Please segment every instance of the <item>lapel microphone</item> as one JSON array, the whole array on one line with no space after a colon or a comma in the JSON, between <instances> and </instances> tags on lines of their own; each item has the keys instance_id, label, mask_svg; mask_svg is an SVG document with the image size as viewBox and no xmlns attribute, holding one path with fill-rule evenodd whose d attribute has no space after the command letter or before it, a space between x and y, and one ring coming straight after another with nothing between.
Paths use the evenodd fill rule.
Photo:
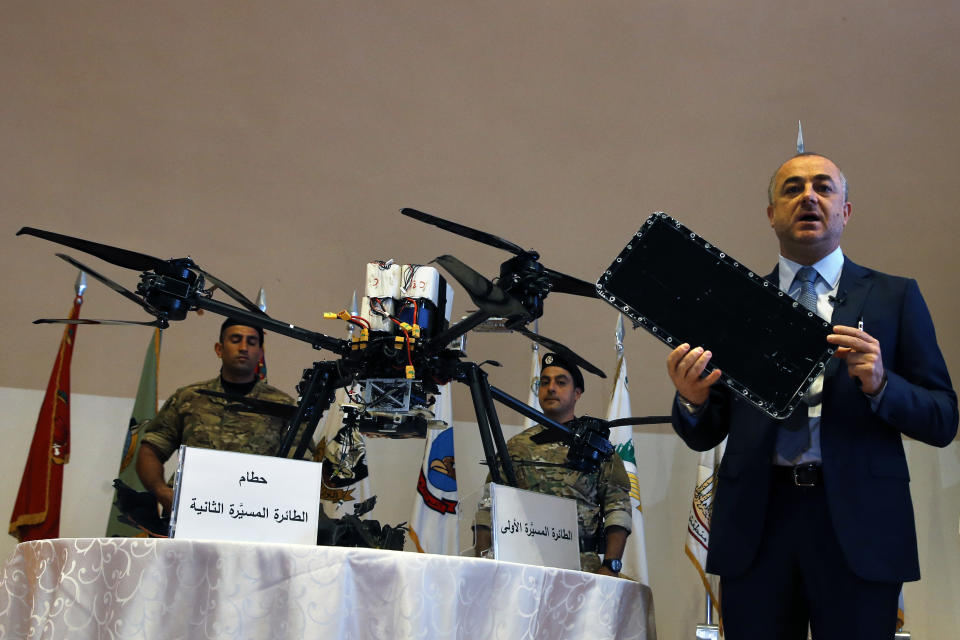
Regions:
<instances>
[{"instance_id":1,"label":"lapel microphone","mask_svg":"<svg viewBox=\"0 0 960 640\"><path fill-rule=\"evenodd\" d=\"M847 291L842 291L836 296L828 296L828 300L836 307L845 304L847 297Z\"/></svg>"}]
</instances>

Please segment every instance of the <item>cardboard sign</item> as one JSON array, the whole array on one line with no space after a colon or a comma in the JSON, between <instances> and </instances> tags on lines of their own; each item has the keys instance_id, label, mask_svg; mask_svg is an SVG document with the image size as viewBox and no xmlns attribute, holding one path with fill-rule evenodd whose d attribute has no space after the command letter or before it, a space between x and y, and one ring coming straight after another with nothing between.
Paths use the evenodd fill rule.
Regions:
<instances>
[{"instance_id":1,"label":"cardboard sign","mask_svg":"<svg viewBox=\"0 0 960 640\"><path fill-rule=\"evenodd\" d=\"M314 462L181 446L175 490L174 516L171 520L171 536L180 539L195 539L316 544L320 504L321 464Z\"/></svg>"},{"instance_id":2,"label":"cardboard sign","mask_svg":"<svg viewBox=\"0 0 960 640\"><path fill-rule=\"evenodd\" d=\"M496 484L490 484L493 550L495 559L526 564L580 570L578 523L576 502L571 499L552 496Z\"/></svg>"}]
</instances>

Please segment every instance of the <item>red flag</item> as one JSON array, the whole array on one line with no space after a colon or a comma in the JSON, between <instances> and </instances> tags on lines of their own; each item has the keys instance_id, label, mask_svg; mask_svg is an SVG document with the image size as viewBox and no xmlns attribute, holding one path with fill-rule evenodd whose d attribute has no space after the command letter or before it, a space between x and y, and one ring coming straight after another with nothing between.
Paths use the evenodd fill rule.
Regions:
<instances>
[{"instance_id":1,"label":"red flag","mask_svg":"<svg viewBox=\"0 0 960 640\"><path fill-rule=\"evenodd\" d=\"M31 540L59 537L59 530L63 475L63 467L69 460L70 432L70 366L77 325L66 325L59 350L40 411L14 508L11 516L9 533L21 542ZM83 301L81 293L75 297L70 318L77 319Z\"/></svg>"}]
</instances>

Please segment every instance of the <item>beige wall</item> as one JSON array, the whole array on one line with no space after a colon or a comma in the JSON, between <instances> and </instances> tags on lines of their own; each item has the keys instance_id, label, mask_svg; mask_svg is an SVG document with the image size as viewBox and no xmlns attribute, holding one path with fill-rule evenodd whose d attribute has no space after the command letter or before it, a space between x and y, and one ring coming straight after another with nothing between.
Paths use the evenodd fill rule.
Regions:
<instances>
[{"instance_id":1,"label":"beige wall","mask_svg":"<svg viewBox=\"0 0 960 640\"><path fill-rule=\"evenodd\" d=\"M491 276L506 254L398 216L398 208L411 206L491 231L541 252L546 265L593 281L650 212L664 209L757 271L773 266L777 250L764 216L766 180L793 148L796 120L803 119L808 147L834 156L850 178L853 213L843 246L861 264L917 278L931 309L949 367L960 376L960 328L956 323L960 279L954 194L960 141L957 31L960 5L946 0L917 3L810 2L805 4L664 2L335 2L207 3L7 2L0 23L0 268L4 301L0 386L38 390L46 384L60 328L29 325L32 319L66 314L75 270L53 257L56 245L12 235L26 224L167 257L188 255L250 296L264 285L272 315L296 324L340 335L341 326L320 321L322 311L342 308L362 282L362 262L380 257L420 263L450 252ZM81 327L74 359L74 391L98 396L131 397L149 335L149 329ZM612 373L614 312L602 302L551 295L540 328ZM920 536L929 567L943 566L931 553L957 557L957 450L955 444L943 452L912 445L914 476L941 472L925 511L936 532ZM219 319L208 313L176 325L164 335L160 393L216 372L212 345ZM664 346L641 331L627 337L636 412L660 414L669 406L670 387L663 373ZM504 363L490 374L495 384L523 396L529 352L521 336L471 336L470 356ZM273 335L267 341L272 382L289 391L317 353L304 345ZM672 480L661 488L684 493L696 458L665 434L659 444L671 457L650 461ZM89 318L143 318L133 305L94 283L83 308ZM685 496L648 503L652 518L683 528ZM608 386L591 377L583 409L601 414ZM85 257L95 269L132 286L136 275ZM454 395L458 420L473 420L464 389ZM681 552L666 534L648 538L664 554ZM940 585L958 601L956 576ZM669 607L658 590L658 612ZM459 294L456 314L469 307Z\"/></svg>"}]
</instances>

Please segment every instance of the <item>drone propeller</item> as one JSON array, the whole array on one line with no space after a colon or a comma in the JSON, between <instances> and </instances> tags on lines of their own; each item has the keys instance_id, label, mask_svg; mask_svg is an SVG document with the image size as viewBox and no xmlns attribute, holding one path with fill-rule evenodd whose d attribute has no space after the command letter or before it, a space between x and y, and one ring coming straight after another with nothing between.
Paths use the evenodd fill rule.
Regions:
<instances>
[{"instance_id":1,"label":"drone propeller","mask_svg":"<svg viewBox=\"0 0 960 640\"><path fill-rule=\"evenodd\" d=\"M155 308L140 297L112 280L98 273L72 257L61 253L54 254L60 258L96 279L118 293L142 307L151 315L158 316L161 312Z\"/></svg>"},{"instance_id":2,"label":"drone propeller","mask_svg":"<svg viewBox=\"0 0 960 640\"><path fill-rule=\"evenodd\" d=\"M150 326L165 329L169 327L169 323L164 318L159 318L153 321L133 321L98 319L38 319L33 321L33 324L61 324L84 325L121 325Z\"/></svg>"},{"instance_id":3,"label":"drone propeller","mask_svg":"<svg viewBox=\"0 0 960 640\"><path fill-rule=\"evenodd\" d=\"M596 285L580 279L545 267L544 270L552 285L552 291L588 297L597 297Z\"/></svg>"},{"instance_id":4,"label":"drone propeller","mask_svg":"<svg viewBox=\"0 0 960 640\"><path fill-rule=\"evenodd\" d=\"M438 257L433 261L439 264L451 274L465 289L473 302L483 311L491 316L505 317L511 319L526 318L529 314L520 302L499 287L452 255L444 255Z\"/></svg>"},{"instance_id":5,"label":"drone propeller","mask_svg":"<svg viewBox=\"0 0 960 640\"><path fill-rule=\"evenodd\" d=\"M92 255L114 265L139 271L162 271L169 262L149 255L65 235L24 226L15 235L30 235L76 249ZM227 295L251 312L266 316L264 312L255 304L230 285L202 269L190 260L187 267L216 285ZM100 281L117 290L114 286L100 276ZM95 274L84 268L88 273Z\"/></svg>"},{"instance_id":6,"label":"drone propeller","mask_svg":"<svg viewBox=\"0 0 960 640\"><path fill-rule=\"evenodd\" d=\"M264 310L260 308L257 304L251 301L237 290L222 280L214 276L205 270L195 267L194 269L217 287L221 289L224 293L250 311L268 317Z\"/></svg>"},{"instance_id":7,"label":"drone propeller","mask_svg":"<svg viewBox=\"0 0 960 640\"><path fill-rule=\"evenodd\" d=\"M536 263L539 259L539 253L533 250L524 250L519 246L503 238L411 208L403 208L400 213L407 216L438 227L456 234L515 254L518 258L512 259L504 265L509 269L522 269L527 263ZM568 275L542 266L537 267L538 271L547 277L550 283L550 291L579 295L587 297L597 297L595 284Z\"/></svg>"},{"instance_id":8,"label":"drone propeller","mask_svg":"<svg viewBox=\"0 0 960 640\"><path fill-rule=\"evenodd\" d=\"M491 246L505 250L516 255L533 254L534 259L540 257L534 251L526 251L514 243L489 233L482 231L410 208L402 208L401 213L407 216L438 227L456 234Z\"/></svg>"},{"instance_id":9,"label":"drone propeller","mask_svg":"<svg viewBox=\"0 0 960 640\"><path fill-rule=\"evenodd\" d=\"M594 374L602 378L606 378L605 373L600 369L574 352L563 344L537 333L530 331L524 327L514 328L514 330L524 335L533 341L544 346L558 354L565 359Z\"/></svg>"},{"instance_id":10,"label":"drone propeller","mask_svg":"<svg viewBox=\"0 0 960 640\"><path fill-rule=\"evenodd\" d=\"M155 270L161 267L166 261L151 256L69 236L28 227L22 227L16 235L30 235L83 251L114 265L139 271Z\"/></svg>"}]
</instances>

